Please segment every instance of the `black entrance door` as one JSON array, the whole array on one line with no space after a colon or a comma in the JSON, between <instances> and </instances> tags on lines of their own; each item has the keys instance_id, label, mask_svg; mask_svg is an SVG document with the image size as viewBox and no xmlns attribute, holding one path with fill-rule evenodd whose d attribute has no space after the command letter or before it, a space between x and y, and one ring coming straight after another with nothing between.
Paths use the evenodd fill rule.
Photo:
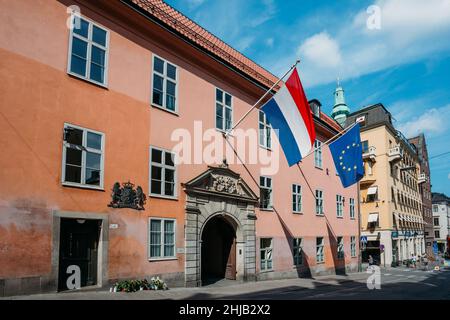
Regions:
<instances>
[{"instance_id":1,"label":"black entrance door","mask_svg":"<svg viewBox=\"0 0 450 320\"><path fill-rule=\"evenodd\" d=\"M101 220L81 219L66 219L61 219L60 240L59 267L59 277L58 286L59 290L65 290L69 289L67 285L67 279L75 273L73 270L79 268L80 274L80 283L81 287L97 284L97 272L98 246L101 223ZM69 274L67 272L69 268Z\"/></svg>"},{"instance_id":2,"label":"black entrance door","mask_svg":"<svg viewBox=\"0 0 450 320\"><path fill-rule=\"evenodd\" d=\"M231 279L236 279L236 236L233 227L225 220L219 217L215 217L210 220L205 227L202 234L202 264L201 268L202 272L202 283L205 284L212 283L224 278Z\"/></svg>"}]
</instances>

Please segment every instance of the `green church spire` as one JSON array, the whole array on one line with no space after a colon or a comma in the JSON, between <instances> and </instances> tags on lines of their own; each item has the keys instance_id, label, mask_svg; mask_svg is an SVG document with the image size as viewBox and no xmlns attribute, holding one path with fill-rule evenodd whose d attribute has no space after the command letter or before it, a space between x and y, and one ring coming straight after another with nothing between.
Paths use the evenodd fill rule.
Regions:
<instances>
[{"instance_id":1,"label":"green church spire","mask_svg":"<svg viewBox=\"0 0 450 320\"><path fill-rule=\"evenodd\" d=\"M344 91L341 85L340 86L340 81L338 77L337 81L337 85L336 89L334 93L334 104L332 112L331 117L336 121L343 127L345 126L346 119L350 112L350 110L348 106L347 106L345 102Z\"/></svg>"}]
</instances>

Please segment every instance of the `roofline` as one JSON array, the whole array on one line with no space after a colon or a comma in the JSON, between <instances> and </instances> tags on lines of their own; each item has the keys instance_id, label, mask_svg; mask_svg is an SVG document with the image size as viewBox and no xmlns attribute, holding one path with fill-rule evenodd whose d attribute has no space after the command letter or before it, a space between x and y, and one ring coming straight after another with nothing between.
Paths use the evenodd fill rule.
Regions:
<instances>
[{"instance_id":1,"label":"roofline","mask_svg":"<svg viewBox=\"0 0 450 320\"><path fill-rule=\"evenodd\" d=\"M392 116L392 115L386 108L382 103L377 103L375 104L363 107L362 108L351 113L347 116L352 116L357 114L368 110L373 109L376 107L377 107L381 106L386 112Z\"/></svg>"},{"instance_id":2,"label":"roofline","mask_svg":"<svg viewBox=\"0 0 450 320\"><path fill-rule=\"evenodd\" d=\"M207 49L202 47L169 25L168 25L156 17L152 15L146 10L130 0L120 0L120 2L159 26L172 34L177 37L184 42L190 45L201 52L205 54L217 62L223 65L232 71L236 73L252 83L259 88L266 91L271 88L269 85L255 78L241 70L224 59L207 50ZM235 49L230 46L233 50L235 50L248 59L266 71L271 74L276 78L278 78L255 62L251 59L242 54L241 52ZM272 90L272 94L277 91ZM261 77L266 78L262 74ZM272 80L265 78L269 81ZM178 10L172 9L178 12Z\"/></svg>"}]
</instances>

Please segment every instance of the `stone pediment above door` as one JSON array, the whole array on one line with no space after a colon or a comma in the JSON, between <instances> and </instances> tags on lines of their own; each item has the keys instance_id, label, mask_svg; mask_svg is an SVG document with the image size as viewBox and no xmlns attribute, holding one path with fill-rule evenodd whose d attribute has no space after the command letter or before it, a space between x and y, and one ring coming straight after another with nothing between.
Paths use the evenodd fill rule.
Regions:
<instances>
[{"instance_id":1,"label":"stone pediment above door","mask_svg":"<svg viewBox=\"0 0 450 320\"><path fill-rule=\"evenodd\" d=\"M258 198L245 181L241 178L239 174L233 171L225 164L218 167L209 166L207 170L198 176L186 183L182 184L186 192L190 195L208 195L220 197L230 198L247 202L258 202Z\"/></svg>"}]
</instances>

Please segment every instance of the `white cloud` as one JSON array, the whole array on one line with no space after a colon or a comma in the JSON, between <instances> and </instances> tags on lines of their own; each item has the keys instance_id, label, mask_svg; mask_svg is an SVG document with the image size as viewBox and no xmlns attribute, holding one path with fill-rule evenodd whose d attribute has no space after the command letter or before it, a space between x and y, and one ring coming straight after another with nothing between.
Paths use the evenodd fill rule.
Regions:
<instances>
[{"instance_id":1,"label":"white cloud","mask_svg":"<svg viewBox=\"0 0 450 320\"><path fill-rule=\"evenodd\" d=\"M246 37L242 38L237 42L236 47L237 50L243 52L251 46L254 41L254 38L252 37Z\"/></svg>"},{"instance_id":2,"label":"white cloud","mask_svg":"<svg viewBox=\"0 0 450 320\"><path fill-rule=\"evenodd\" d=\"M265 44L269 47L272 48L274 44L274 38L269 38L265 40Z\"/></svg>"},{"instance_id":3,"label":"white cloud","mask_svg":"<svg viewBox=\"0 0 450 320\"><path fill-rule=\"evenodd\" d=\"M421 133L425 133L428 137L435 137L446 132L449 129L447 125L450 120L450 105L440 108L433 108L428 110L420 116L415 117L408 121L398 125L398 129L407 137L411 137L416 136Z\"/></svg>"},{"instance_id":4,"label":"white cloud","mask_svg":"<svg viewBox=\"0 0 450 320\"><path fill-rule=\"evenodd\" d=\"M448 179L450 180L450 172L448 175Z\"/></svg>"},{"instance_id":5,"label":"white cloud","mask_svg":"<svg viewBox=\"0 0 450 320\"><path fill-rule=\"evenodd\" d=\"M338 43L333 39L331 38L329 34L325 32L321 32L321 33L313 35L313 36L305 40L300 46L297 51L300 56L306 59L306 61L313 64L318 68L332 68L336 67L342 63L341 55Z\"/></svg>"},{"instance_id":6,"label":"white cloud","mask_svg":"<svg viewBox=\"0 0 450 320\"><path fill-rule=\"evenodd\" d=\"M187 4L188 4L188 8L191 10L196 8L203 4L205 0L186 0Z\"/></svg>"},{"instance_id":7,"label":"white cloud","mask_svg":"<svg viewBox=\"0 0 450 320\"><path fill-rule=\"evenodd\" d=\"M258 26L272 19L275 15L277 11L274 1L275 0L263 0L262 2L264 6L264 8L261 13L260 11L259 13L254 15L249 21L249 26L253 28Z\"/></svg>"},{"instance_id":8,"label":"white cloud","mask_svg":"<svg viewBox=\"0 0 450 320\"><path fill-rule=\"evenodd\" d=\"M263 43L266 37L261 37L265 27L261 25L273 18L276 14L277 10L274 0L253 0L249 1L235 0L213 1L206 1L202 0L202 6L195 10L193 16L195 21L199 23L200 25L237 49L243 51L249 48L252 43L257 39ZM195 2L200 0L189 0Z\"/></svg>"},{"instance_id":9,"label":"white cloud","mask_svg":"<svg viewBox=\"0 0 450 320\"><path fill-rule=\"evenodd\" d=\"M381 28L371 30L367 28L366 21L370 15L365 8L354 14L349 23L343 23L334 29L324 30L302 41L297 40L300 46L295 55L291 54L282 59L276 57L264 64L277 74L282 74L297 57L301 59L302 80L305 86L309 87L334 81L338 75L344 80L379 71L431 57L436 54L450 49L450 0L379 0L374 3L381 8ZM332 20L322 14L321 21Z\"/></svg>"}]
</instances>

